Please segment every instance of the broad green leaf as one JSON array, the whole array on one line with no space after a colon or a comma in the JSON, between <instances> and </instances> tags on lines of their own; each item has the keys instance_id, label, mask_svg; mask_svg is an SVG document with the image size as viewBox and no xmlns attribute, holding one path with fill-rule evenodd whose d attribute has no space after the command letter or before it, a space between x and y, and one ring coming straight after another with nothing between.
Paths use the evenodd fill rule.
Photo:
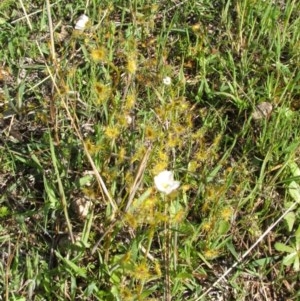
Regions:
<instances>
[{"instance_id":1,"label":"broad green leaf","mask_svg":"<svg viewBox=\"0 0 300 301\"><path fill-rule=\"evenodd\" d=\"M299 225L295 233L296 238L299 237L300 239L300 225Z\"/></svg>"},{"instance_id":2,"label":"broad green leaf","mask_svg":"<svg viewBox=\"0 0 300 301\"><path fill-rule=\"evenodd\" d=\"M143 202L151 195L152 191L152 189L150 188L146 190L139 198L134 200L132 204L128 209L128 212L134 212L135 209L140 207Z\"/></svg>"},{"instance_id":3,"label":"broad green leaf","mask_svg":"<svg viewBox=\"0 0 300 301\"><path fill-rule=\"evenodd\" d=\"M81 267L80 267L70 260L62 256L61 256L59 252L55 251L56 256L62 260L66 265L68 267L77 275L82 277L85 278L87 277L86 273L86 269Z\"/></svg>"},{"instance_id":4,"label":"broad green leaf","mask_svg":"<svg viewBox=\"0 0 300 301\"><path fill-rule=\"evenodd\" d=\"M172 216L175 216L176 214L184 209L182 205L177 201L173 201L170 206L170 212Z\"/></svg>"},{"instance_id":5,"label":"broad green leaf","mask_svg":"<svg viewBox=\"0 0 300 301\"><path fill-rule=\"evenodd\" d=\"M296 241L296 247L298 250L299 252L300 250L300 226L299 224L298 228L295 233Z\"/></svg>"},{"instance_id":6,"label":"broad green leaf","mask_svg":"<svg viewBox=\"0 0 300 301\"><path fill-rule=\"evenodd\" d=\"M79 181L79 186L82 187L83 187L87 184L91 183L92 179L93 181L94 176L92 175L88 175L90 174L86 175L80 178Z\"/></svg>"},{"instance_id":7,"label":"broad green leaf","mask_svg":"<svg viewBox=\"0 0 300 301\"><path fill-rule=\"evenodd\" d=\"M271 257L267 257L263 258L256 260L253 261L253 264L257 265L261 267L264 267L269 264L273 261L273 258Z\"/></svg>"},{"instance_id":8,"label":"broad green leaf","mask_svg":"<svg viewBox=\"0 0 300 301\"><path fill-rule=\"evenodd\" d=\"M292 265L290 264L294 264L293 263L298 256L297 257L297 252L294 251L294 252L286 256L283 260L283 264L287 266Z\"/></svg>"},{"instance_id":9,"label":"broad green leaf","mask_svg":"<svg viewBox=\"0 0 300 301\"><path fill-rule=\"evenodd\" d=\"M300 203L300 186L294 181L292 181L289 185L289 193L291 196L296 202Z\"/></svg>"},{"instance_id":10,"label":"broad green leaf","mask_svg":"<svg viewBox=\"0 0 300 301\"><path fill-rule=\"evenodd\" d=\"M141 297L141 300L149 300L147 299L146 298L157 291L158 287L159 286L154 286L152 287L151 288L146 290L147 289L143 290L143 291L140 297Z\"/></svg>"},{"instance_id":11,"label":"broad green leaf","mask_svg":"<svg viewBox=\"0 0 300 301\"><path fill-rule=\"evenodd\" d=\"M33 162L35 168L36 168L40 171L42 172L44 170L38 158L30 145L27 146L30 154L30 156Z\"/></svg>"},{"instance_id":12,"label":"broad green leaf","mask_svg":"<svg viewBox=\"0 0 300 301\"><path fill-rule=\"evenodd\" d=\"M6 206L1 206L0 209L0 218L3 218L9 215L10 213L10 211L8 207Z\"/></svg>"},{"instance_id":13,"label":"broad green leaf","mask_svg":"<svg viewBox=\"0 0 300 301\"><path fill-rule=\"evenodd\" d=\"M180 273L176 274L176 279L181 279L179 280L184 279L192 279L193 277L191 273L189 272L178 272Z\"/></svg>"},{"instance_id":14,"label":"broad green leaf","mask_svg":"<svg viewBox=\"0 0 300 301\"><path fill-rule=\"evenodd\" d=\"M85 222L84 227L82 234L82 238L81 239L85 247L88 248L89 246L88 242L91 229L93 221L93 211L91 211L87 218Z\"/></svg>"},{"instance_id":15,"label":"broad green leaf","mask_svg":"<svg viewBox=\"0 0 300 301\"><path fill-rule=\"evenodd\" d=\"M86 287L85 294L88 296L86 297L90 297L94 292L98 292L97 284L95 282L91 282L91 284L90 282L87 288Z\"/></svg>"},{"instance_id":16,"label":"broad green leaf","mask_svg":"<svg viewBox=\"0 0 300 301\"><path fill-rule=\"evenodd\" d=\"M286 220L288 227L289 231L291 232L293 228L295 221L296 217L294 212L289 212L289 214L288 212L284 218Z\"/></svg>"},{"instance_id":17,"label":"broad green leaf","mask_svg":"<svg viewBox=\"0 0 300 301\"><path fill-rule=\"evenodd\" d=\"M209 268L213 269L213 267L205 258L200 252L197 253L198 255L201 259Z\"/></svg>"},{"instance_id":18,"label":"broad green leaf","mask_svg":"<svg viewBox=\"0 0 300 301\"><path fill-rule=\"evenodd\" d=\"M300 269L300 267L299 256L296 256L293 266L294 271L298 272Z\"/></svg>"},{"instance_id":19,"label":"broad green leaf","mask_svg":"<svg viewBox=\"0 0 300 301\"><path fill-rule=\"evenodd\" d=\"M2 24L6 23L6 19L5 19L1 17L0 18L0 25L4 25Z\"/></svg>"},{"instance_id":20,"label":"broad green leaf","mask_svg":"<svg viewBox=\"0 0 300 301\"><path fill-rule=\"evenodd\" d=\"M211 182L215 177L221 168L223 167L222 164L220 164L216 166L207 177L206 182L207 180L207 183Z\"/></svg>"},{"instance_id":21,"label":"broad green leaf","mask_svg":"<svg viewBox=\"0 0 300 301\"><path fill-rule=\"evenodd\" d=\"M295 251L294 248L293 248L282 243L278 243L280 242L274 244L276 245L274 246L277 251L291 253Z\"/></svg>"},{"instance_id":22,"label":"broad green leaf","mask_svg":"<svg viewBox=\"0 0 300 301\"><path fill-rule=\"evenodd\" d=\"M294 177L300 176L300 169L296 163L295 162L291 162L289 165L290 169L291 169L291 173L292 173Z\"/></svg>"},{"instance_id":23,"label":"broad green leaf","mask_svg":"<svg viewBox=\"0 0 300 301\"><path fill-rule=\"evenodd\" d=\"M219 235L223 235L227 233L230 228L230 223L227 221L221 220L218 225L218 233Z\"/></svg>"},{"instance_id":24,"label":"broad green leaf","mask_svg":"<svg viewBox=\"0 0 300 301\"><path fill-rule=\"evenodd\" d=\"M235 249L235 248L231 240L227 243L226 242L226 246L231 253L235 258L237 260L239 260L239 256Z\"/></svg>"},{"instance_id":25,"label":"broad green leaf","mask_svg":"<svg viewBox=\"0 0 300 301\"><path fill-rule=\"evenodd\" d=\"M56 196L53 188L51 184L50 186L50 183L48 183L47 179L44 175L44 185L45 191L47 195L50 204L50 208L55 209L57 205L59 202Z\"/></svg>"},{"instance_id":26,"label":"broad green leaf","mask_svg":"<svg viewBox=\"0 0 300 301\"><path fill-rule=\"evenodd\" d=\"M119 290L119 286L120 288L119 284L117 285L113 285L110 291L114 298L114 300L118 301L122 301L121 300L119 296L120 295Z\"/></svg>"},{"instance_id":27,"label":"broad green leaf","mask_svg":"<svg viewBox=\"0 0 300 301\"><path fill-rule=\"evenodd\" d=\"M114 284L119 284L121 282L120 275L117 273L112 273L112 275L110 277L111 282L116 283Z\"/></svg>"}]
</instances>

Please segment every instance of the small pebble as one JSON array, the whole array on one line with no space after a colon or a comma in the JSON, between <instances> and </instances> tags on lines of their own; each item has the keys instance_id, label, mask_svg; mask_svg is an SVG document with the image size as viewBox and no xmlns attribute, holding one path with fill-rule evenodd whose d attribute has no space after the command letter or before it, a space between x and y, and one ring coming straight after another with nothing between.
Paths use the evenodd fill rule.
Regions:
<instances>
[{"instance_id":1,"label":"small pebble","mask_svg":"<svg viewBox=\"0 0 300 301\"><path fill-rule=\"evenodd\" d=\"M264 119L268 119L270 116L272 112L273 108L272 104L268 102L263 102L259 104L258 104L255 109L253 113L252 114L252 118L257 121L258 120Z\"/></svg>"}]
</instances>

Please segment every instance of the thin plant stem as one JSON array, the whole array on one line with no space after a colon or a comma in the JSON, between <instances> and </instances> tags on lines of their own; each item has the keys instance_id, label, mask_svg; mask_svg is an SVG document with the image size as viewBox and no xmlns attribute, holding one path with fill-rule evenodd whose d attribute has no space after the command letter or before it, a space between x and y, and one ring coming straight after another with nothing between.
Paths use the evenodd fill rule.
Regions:
<instances>
[{"instance_id":1,"label":"thin plant stem","mask_svg":"<svg viewBox=\"0 0 300 301\"><path fill-rule=\"evenodd\" d=\"M51 53L52 61L55 62L56 58L54 42L54 34L52 18L51 13L51 9L50 0L46 0L47 13L48 17L49 29L50 38L51 48Z\"/></svg>"},{"instance_id":2,"label":"thin plant stem","mask_svg":"<svg viewBox=\"0 0 300 301\"><path fill-rule=\"evenodd\" d=\"M166 218L164 224L165 240L165 244L164 248L165 250L164 254L165 276L165 300L167 301L171 301L171 290L170 269L170 245L171 239L170 234L171 236L170 227L170 207L168 202L164 196L164 204L165 208L164 213Z\"/></svg>"},{"instance_id":3,"label":"thin plant stem","mask_svg":"<svg viewBox=\"0 0 300 301\"><path fill-rule=\"evenodd\" d=\"M139 166L134 182L130 190L130 191L125 211L126 212L128 211L132 203L136 193L142 182L145 169L146 169L148 160L151 152L151 145L150 145L147 150Z\"/></svg>"},{"instance_id":4,"label":"thin plant stem","mask_svg":"<svg viewBox=\"0 0 300 301\"><path fill-rule=\"evenodd\" d=\"M270 226L267 229L257 240L238 260L211 285L209 289L208 289L199 297L193 300L195 301L199 301L204 297L211 291L214 290L212 289L223 280L227 278L224 278L229 274L247 257L252 251L272 230L277 224L279 224L282 219L290 212L296 207L297 203L295 202Z\"/></svg>"},{"instance_id":5,"label":"thin plant stem","mask_svg":"<svg viewBox=\"0 0 300 301\"><path fill-rule=\"evenodd\" d=\"M58 185L61 202L63 209L64 215L66 220L67 226L72 243L74 243L75 242L71 224L68 212L68 208L63 185L61 180L60 175L57 164L57 159L55 153L53 141L52 140L50 135L50 149L51 153L52 161L54 168Z\"/></svg>"},{"instance_id":6,"label":"thin plant stem","mask_svg":"<svg viewBox=\"0 0 300 301\"><path fill-rule=\"evenodd\" d=\"M29 17L27 13L24 5L22 0L19 0L21 6L23 11L28 25L30 29L31 31L32 29L32 25L30 21Z\"/></svg>"},{"instance_id":7,"label":"thin plant stem","mask_svg":"<svg viewBox=\"0 0 300 301\"><path fill-rule=\"evenodd\" d=\"M75 131L75 132L82 144L84 149L84 152L94 172L95 176L100 188L102 193L105 195L109 202L112 208L112 218L110 219L114 220L116 211L117 211L118 207L116 203L110 195L108 190L101 176L98 171L96 166L90 154L78 127L76 123L77 120L75 121L69 109L69 108L63 98L62 96L61 99L63 106L66 111L68 117L71 122L72 126ZM61 94L59 89L56 83L53 75L52 72L47 64L45 62L45 65L50 76L56 91L57 91L59 95ZM39 50L43 57L43 53L38 42L36 42ZM106 201L105 197L103 197L103 200Z\"/></svg>"}]
</instances>

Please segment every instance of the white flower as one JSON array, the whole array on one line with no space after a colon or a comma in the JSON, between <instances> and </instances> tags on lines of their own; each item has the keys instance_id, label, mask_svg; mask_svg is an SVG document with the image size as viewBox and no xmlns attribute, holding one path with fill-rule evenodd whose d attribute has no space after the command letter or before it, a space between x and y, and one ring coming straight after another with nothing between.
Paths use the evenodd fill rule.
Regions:
<instances>
[{"instance_id":1,"label":"white flower","mask_svg":"<svg viewBox=\"0 0 300 301\"><path fill-rule=\"evenodd\" d=\"M154 177L154 182L157 189L158 190L166 194L170 194L170 193L178 188L180 184L180 182L174 180L174 176L172 171L168 171L167 170L160 172L158 175Z\"/></svg>"},{"instance_id":2,"label":"white flower","mask_svg":"<svg viewBox=\"0 0 300 301\"><path fill-rule=\"evenodd\" d=\"M163 84L168 86L169 85L171 84L171 78L167 76L163 78Z\"/></svg>"},{"instance_id":3,"label":"white flower","mask_svg":"<svg viewBox=\"0 0 300 301\"><path fill-rule=\"evenodd\" d=\"M83 14L83 15L80 16L77 21L75 25L75 29L78 30L84 31L82 30L84 30L86 25L89 20L89 17Z\"/></svg>"}]
</instances>

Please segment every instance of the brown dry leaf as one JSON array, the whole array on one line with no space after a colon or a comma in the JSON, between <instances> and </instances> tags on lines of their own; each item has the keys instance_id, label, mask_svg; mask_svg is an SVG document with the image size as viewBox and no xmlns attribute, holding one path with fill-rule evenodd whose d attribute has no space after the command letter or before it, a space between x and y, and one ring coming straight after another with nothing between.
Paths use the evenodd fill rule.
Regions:
<instances>
[{"instance_id":1,"label":"brown dry leaf","mask_svg":"<svg viewBox=\"0 0 300 301\"><path fill-rule=\"evenodd\" d=\"M0 83L7 83L11 84L13 82L13 78L11 74L9 69L7 67L1 66L0 67Z\"/></svg>"}]
</instances>

